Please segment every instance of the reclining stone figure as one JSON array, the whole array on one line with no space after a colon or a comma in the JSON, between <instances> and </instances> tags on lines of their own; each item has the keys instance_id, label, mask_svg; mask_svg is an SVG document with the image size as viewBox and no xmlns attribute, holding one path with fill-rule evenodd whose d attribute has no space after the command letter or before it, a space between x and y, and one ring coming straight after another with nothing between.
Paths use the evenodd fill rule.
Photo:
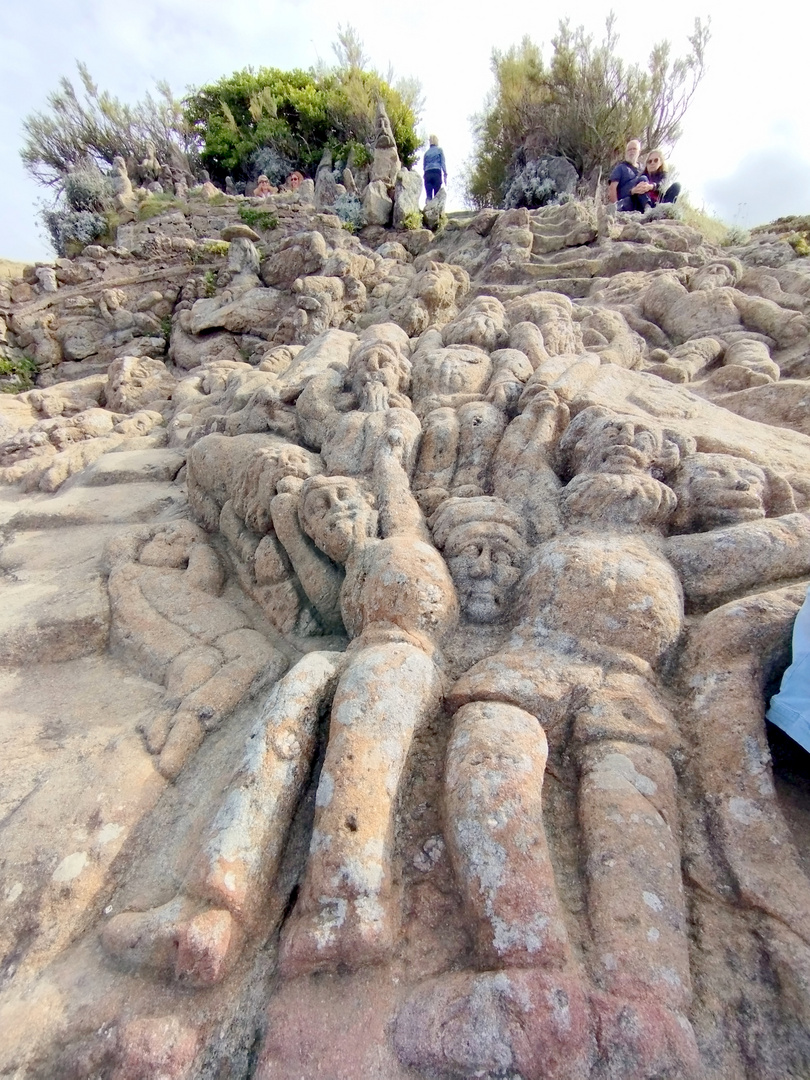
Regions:
<instances>
[{"instance_id":1,"label":"reclining stone figure","mask_svg":"<svg viewBox=\"0 0 810 1080\"><path fill-rule=\"evenodd\" d=\"M356 478L315 475L302 484L298 501L293 491L281 493L273 510L274 523L300 579L326 620L339 609L352 642L346 654L309 653L280 681L269 700L234 785L211 828L208 842L177 899L153 911L120 913L104 929L104 947L116 957L203 985L222 979L238 948L242 932L259 921L268 883L274 878L293 811L310 771L320 715L332 705L329 739L316 797L316 813L305 876L295 909L284 929L280 960L286 974L379 962L394 946L398 906L392 879L393 816L399 781L415 729L438 709L443 690L438 649L442 637L457 619L457 600L446 566L432 545L403 468L406 441L393 429L381 437L375 457L371 496Z\"/></svg>"}]
</instances>

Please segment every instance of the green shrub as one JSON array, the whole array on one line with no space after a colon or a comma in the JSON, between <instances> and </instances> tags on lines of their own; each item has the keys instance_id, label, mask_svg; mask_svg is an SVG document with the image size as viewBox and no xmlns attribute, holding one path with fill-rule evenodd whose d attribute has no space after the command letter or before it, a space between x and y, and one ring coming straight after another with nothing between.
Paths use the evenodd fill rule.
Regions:
<instances>
[{"instance_id":1,"label":"green shrub","mask_svg":"<svg viewBox=\"0 0 810 1080\"><path fill-rule=\"evenodd\" d=\"M646 69L637 63L627 65L619 55L614 14L607 17L605 37L597 44L582 26L573 29L566 18L560 21L548 63L541 49L527 36L504 53L494 49L491 62L497 85L473 120L474 151L466 180L468 202L475 207L501 206L519 153L527 160L546 154L567 158L580 176L595 180L601 168L603 177L623 151L629 136L638 136L646 148L676 143L683 117L704 72L709 29L697 19L687 55L673 60L668 41L654 45Z\"/></svg>"},{"instance_id":2,"label":"green shrub","mask_svg":"<svg viewBox=\"0 0 810 1080\"><path fill-rule=\"evenodd\" d=\"M138 209L138 221L145 221L172 210L181 210L185 213L188 208L184 201L171 193L155 194L151 193L143 200Z\"/></svg>"},{"instance_id":3,"label":"green shrub","mask_svg":"<svg viewBox=\"0 0 810 1080\"><path fill-rule=\"evenodd\" d=\"M405 214L402 220L402 228L407 231L417 230L422 228L422 215L420 211L416 210L412 210Z\"/></svg>"},{"instance_id":4,"label":"green shrub","mask_svg":"<svg viewBox=\"0 0 810 1080\"><path fill-rule=\"evenodd\" d=\"M270 211L258 209L249 205L242 204L239 208L239 216L243 223L252 228L267 231L277 228L279 223L277 216Z\"/></svg>"},{"instance_id":5,"label":"green shrub","mask_svg":"<svg viewBox=\"0 0 810 1080\"><path fill-rule=\"evenodd\" d=\"M697 209L691 204L686 196L680 196L676 205L680 209L681 219L684 223L700 232L708 242L717 245L724 245L729 232L728 227L718 218L711 215L703 209Z\"/></svg>"},{"instance_id":6,"label":"green shrub","mask_svg":"<svg viewBox=\"0 0 810 1080\"><path fill-rule=\"evenodd\" d=\"M65 201L70 209L76 211L103 212L111 205L113 193L111 182L97 167L87 165L72 170L64 177L63 186Z\"/></svg>"},{"instance_id":7,"label":"green shrub","mask_svg":"<svg viewBox=\"0 0 810 1080\"><path fill-rule=\"evenodd\" d=\"M214 271L210 269L205 272L204 279L204 294L206 298L210 298L215 295L217 284L217 276Z\"/></svg>"},{"instance_id":8,"label":"green shrub","mask_svg":"<svg viewBox=\"0 0 810 1080\"><path fill-rule=\"evenodd\" d=\"M37 365L34 359L25 355L16 358L12 357L4 357L0 354L0 393L13 394L20 393L33 387L37 372Z\"/></svg>"},{"instance_id":9,"label":"green shrub","mask_svg":"<svg viewBox=\"0 0 810 1080\"><path fill-rule=\"evenodd\" d=\"M96 242L108 232L108 222L103 214L87 210L73 210L61 208L43 211L42 217L56 251L61 257L77 255L85 246Z\"/></svg>"},{"instance_id":10,"label":"green shrub","mask_svg":"<svg viewBox=\"0 0 810 1080\"><path fill-rule=\"evenodd\" d=\"M377 96L384 100L401 160L411 166L420 143L417 133L418 89L412 83L394 88L376 72L350 67L316 72L297 69L287 72L272 68L248 68L193 91L185 101L185 119L202 143L201 161L215 180L223 183L227 174L236 179L253 179L262 160L259 153L272 150L286 176L292 166L313 177L325 146L331 147L335 159L346 161L353 149L357 160L362 146L368 159L373 141Z\"/></svg>"},{"instance_id":11,"label":"green shrub","mask_svg":"<svg viewBox=\"0 0 810 1080\"><path fill-rule=\"evenodd\" d=\"M798 256L803 257L810 255L810 245L808 232L794 232L786 236L785 239L791 246Z\"/></svg>"},{"instance_id":12,"label":"green shrub","mask_svg":"<svg viewBox=\"0 0 810 1080\"><path fill-rule=\"evenodd\" d=\"M361 200L357 194L345 192L337 197L334 206L334 212L342 222L342 226L353 233L362 228L365 222Z\"/></svg>"},{"instance_id":13,"label":"green shrub","mask_svg":"<svg viewBox=\"0 0 810 1080\"><path fill-rule=\"evenodd\" d=\"M722 246L745 246L751 242L751 233L746 229L737 225L733 225L728 227L726 235L722 242Z\"/></svg>"}]
</instances>

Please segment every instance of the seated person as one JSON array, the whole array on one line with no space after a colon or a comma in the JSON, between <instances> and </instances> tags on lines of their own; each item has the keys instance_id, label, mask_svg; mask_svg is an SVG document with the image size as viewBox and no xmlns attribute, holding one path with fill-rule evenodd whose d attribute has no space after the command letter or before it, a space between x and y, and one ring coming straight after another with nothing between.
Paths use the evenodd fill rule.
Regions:
<instances>
[{"instance_id":1,"label":"seated person","mask_svg":"<svg viewBox=\"0 0 810 1080\"><path fill-rule=\"evenodd\" d=\"M666 163L663 153L659 149L654 149L647 154L643 179L653 186L646 194L652 206L661 203L675 203L681 191L681 185L677 182L669 184Z\"/></svg>"},{"instance_id":2,"label":"seated person","mask_svg":"<svg viewBox=\"0 0 810 1080\"><path fill-rule=\"evenodd\" d=\"M632 139L626 144L625 159L614 167L609 179L608 200L616 205L617 210L642 212L652 205L647 193L653 188L638 166L641 144L637 139Z\"/></svg>"},{"instance_id":3,"label":"seated person","mask_svg":"<svg viewBox=\"0 0 810 1080\"><path fill-rule=\"evenodd\" d=\"M268 195L276 193L276 189L270 183L268 178L265 174L261 174L258 178L253 194L255 197L264 197Z\"/></svg>"}]
</instances>

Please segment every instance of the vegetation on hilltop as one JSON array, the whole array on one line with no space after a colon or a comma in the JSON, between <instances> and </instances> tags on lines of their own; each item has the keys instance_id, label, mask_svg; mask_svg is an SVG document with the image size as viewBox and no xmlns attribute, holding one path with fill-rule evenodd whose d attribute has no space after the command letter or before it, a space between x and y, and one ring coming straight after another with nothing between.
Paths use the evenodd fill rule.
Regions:
<instances>
[{"instance_id":1,"label":"vegetation on hilltop","mask_svg":"<svg viewBox=\"0 0 810 1080\"><path fill-rule=\"evenodd\" d=\"M672 147L680 136L682 120L703 74L710 26L697 19L687 55L673 59L669 41L655 44L646 67L625 63L619 56L614 14L610 13L603 40L598 45L583 27L573 28L563 19L553 40L550 63L544 61L541 49L528 36L505 52L493 51L491 64L497 82L481 113L473 117L474 151L467 179L467 198L474 207L501 205L507 187L519 170L543 153L563 157L572 163L581 177L592 185L619 158L629 137L638 136L646 147Z\"/></svg>"},{"instance_id":2,"label":"vegetation on hilltop","mask_svg":"<svg viewBox=\"0 0 810 1080\"><path fill-rule=\"evenodd\" d=\"M385 104L401 160L410 166L420 143L416 130L421 105L419 85L412 80L400 80L394 85L375 70L366 70L362 44L353 29L340 30L335 47L338 65L307 71L284 71L275 68L245 69L192 92L184 102L184 120L197 137L202 162L214 179L223 182L227 174L236 179L253 179L260 170L278 183L293 167L313 176L325 147L330 147L336 159L346 160L351 150L360 165L372 149L378 97Z\"/></svg>"},{"instance_id":3,"label":"vegetation on hilltop","mask_svg":"<svg viewBox=\"0 0 810 1080\"><path fill-rule=\"evenodd\" d=\"M85 63L77 62L79 81L78 89L65 75L59 79L58 89L47 96L47 110L31 113L23 122L24 140L21 156L24 165L41 184L61 188L67 175L77 169L110 167L117 154L134 162L146 157L148 143L153 142L159 160L173 164L179 156L193 164L196 157L196 135L186 123L181 102L175 98L167 82L156 83L157 98L147 93L142 101L129 106L100 88L94 83Z\"/></svg>"}]
</instances>

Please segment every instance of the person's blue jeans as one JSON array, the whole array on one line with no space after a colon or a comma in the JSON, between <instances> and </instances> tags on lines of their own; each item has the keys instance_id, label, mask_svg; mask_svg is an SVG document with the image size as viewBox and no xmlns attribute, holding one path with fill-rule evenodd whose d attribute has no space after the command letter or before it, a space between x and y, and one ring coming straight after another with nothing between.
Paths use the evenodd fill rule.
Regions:
<instances>
[{"instance_id":1,"label":"person's blue jeans","mask_svg":"<svg viewBox=\"0 0 810 1080\"><path fill-rule=\"evenodd\" d=\"M424 182L427 200L432 199L442 187L442 173L440 169L438 170L427 170L424 174Z\"/></svg>"}]
</instances>

